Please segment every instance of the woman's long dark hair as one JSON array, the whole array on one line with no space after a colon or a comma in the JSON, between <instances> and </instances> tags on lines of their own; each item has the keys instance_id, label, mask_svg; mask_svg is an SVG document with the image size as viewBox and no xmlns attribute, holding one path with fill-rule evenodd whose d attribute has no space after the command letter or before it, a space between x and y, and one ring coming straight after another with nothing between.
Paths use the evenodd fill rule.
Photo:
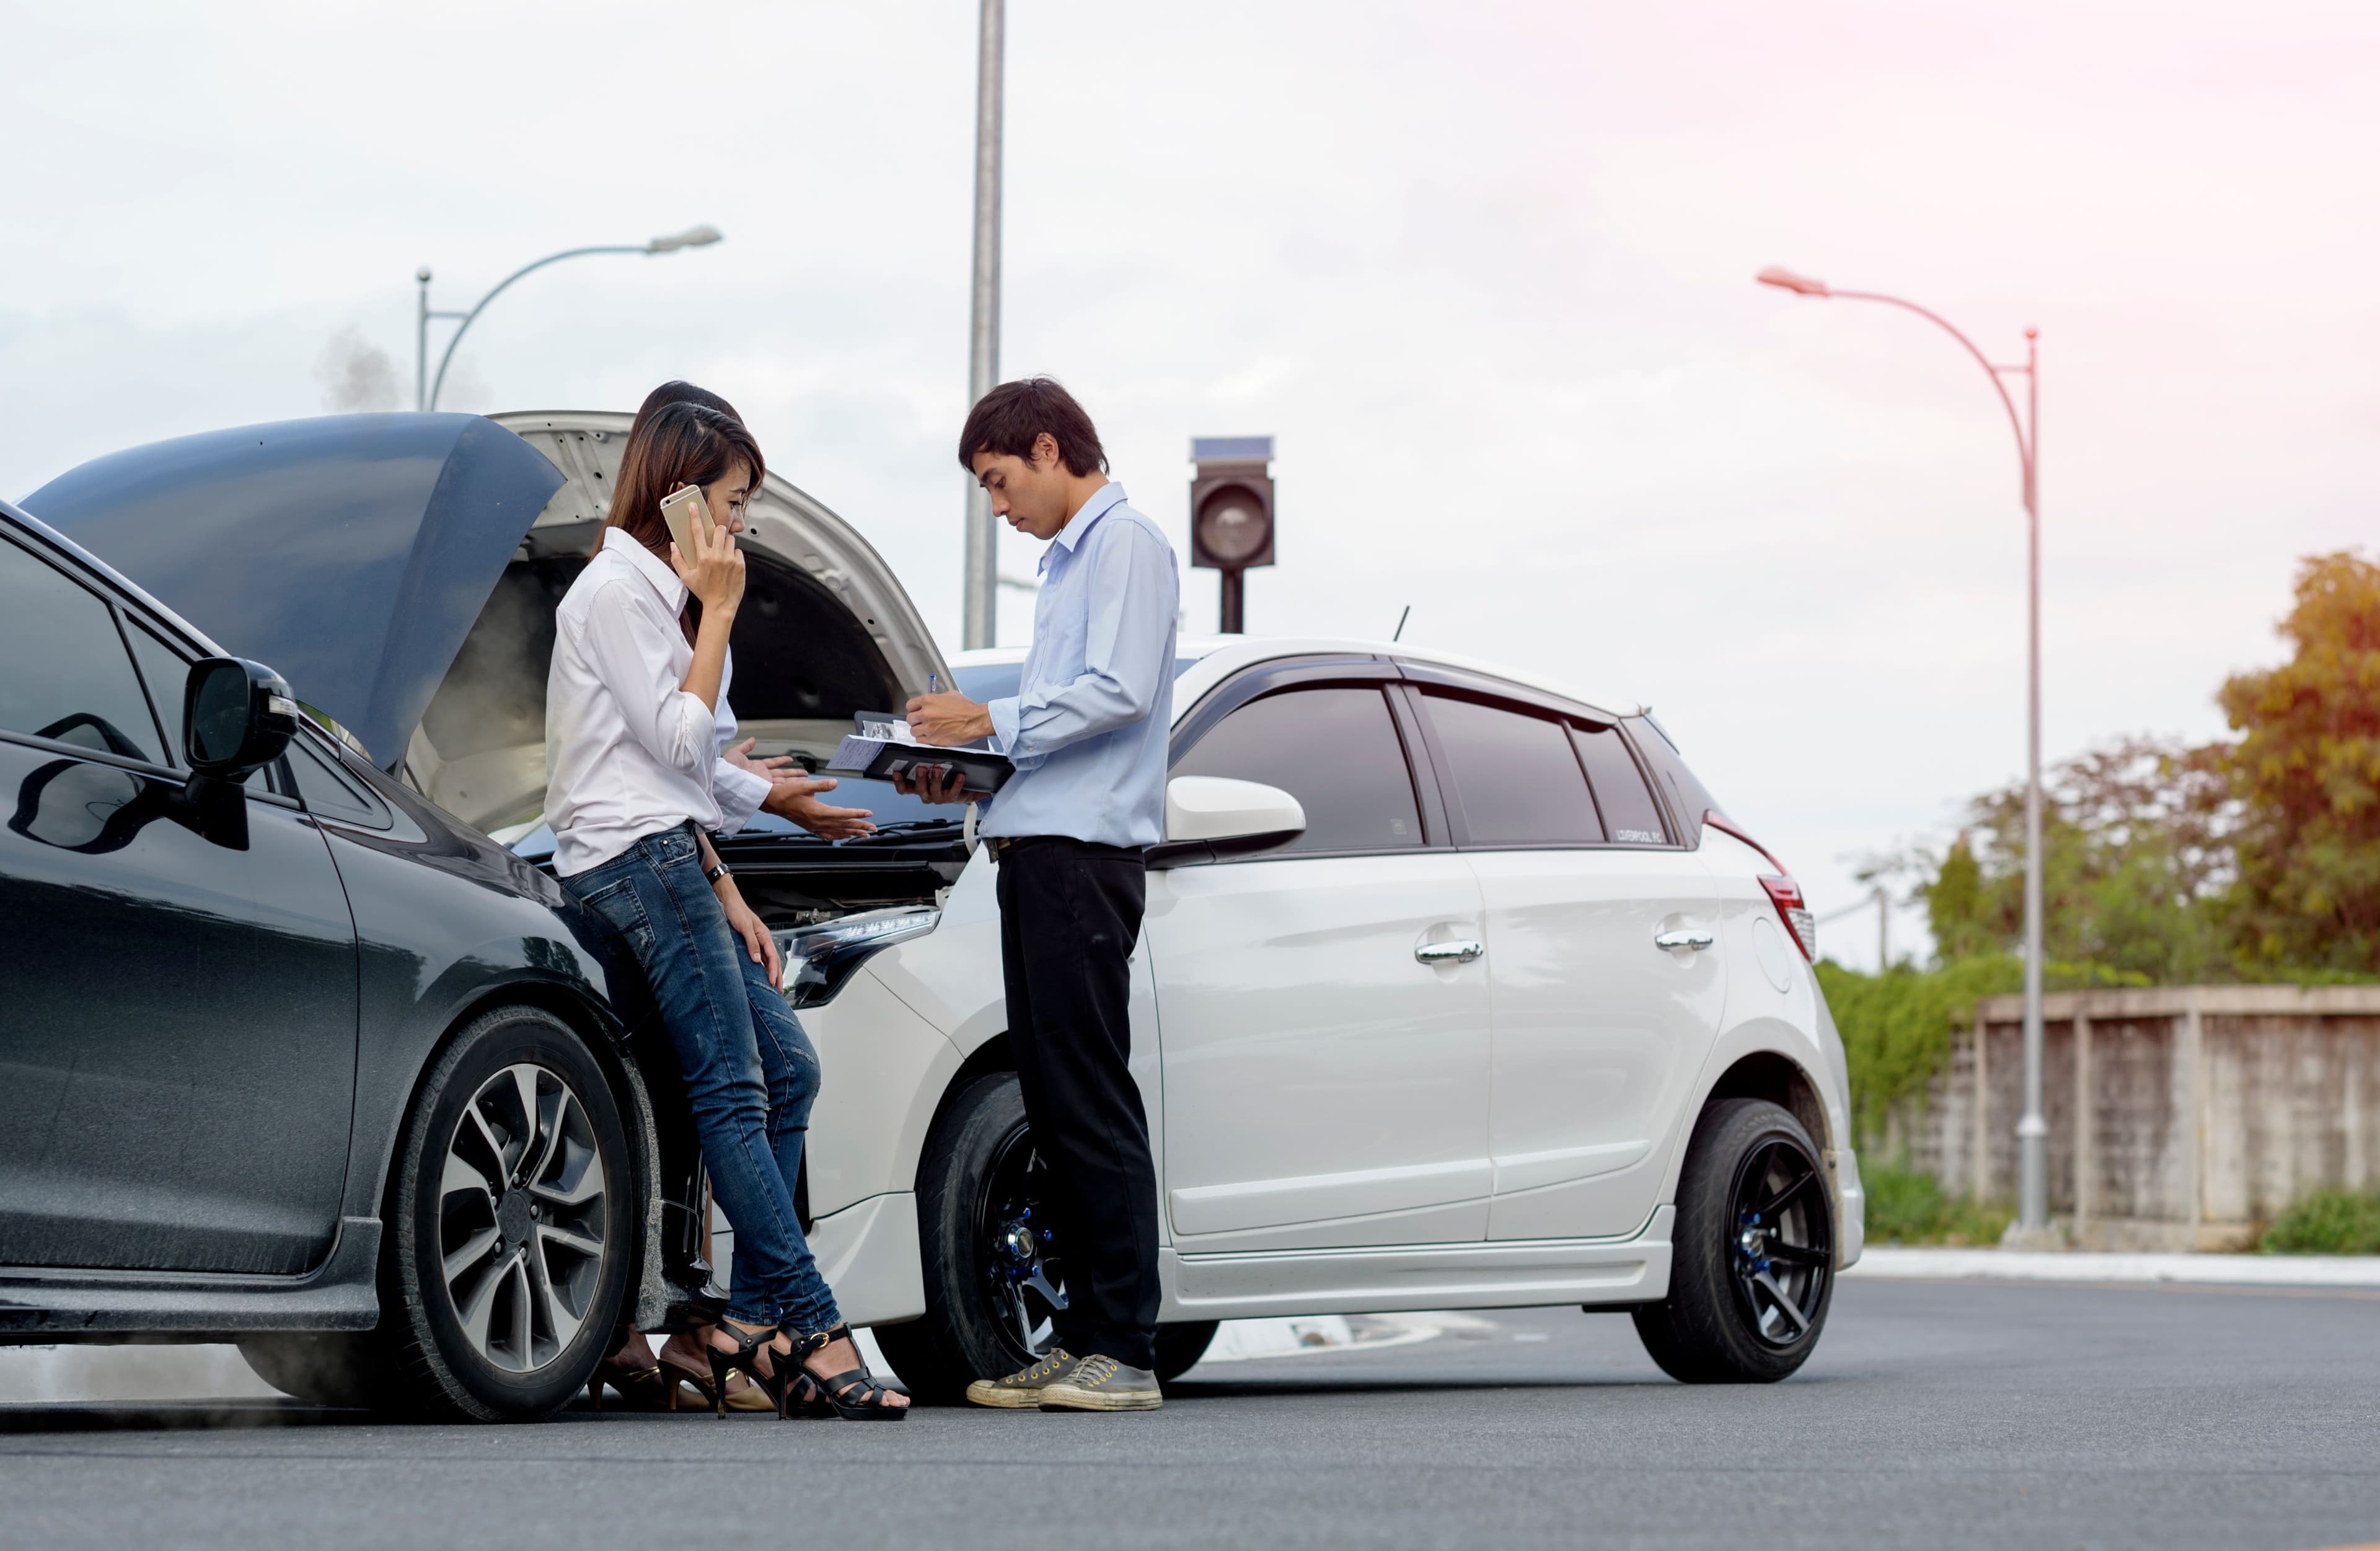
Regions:
<instances>
[{"instance_id":1,"label":"woman's long dark hair","mask_svg":"<svg viewBox=\"0 0 2380 1551\"><path fill-rule=\"evenodd\" d=\"M756 440L738 418L697 403L682 401L662 406L632 430L624 453L604 528L618 527L666 563L672 539L659 506L663 497L687 485L707 486L725 477L739 461L747 466L751 490L758 491L766 467ZM700 621L700 602L689 596L680 623L689 642L694 639Z\"/></svg>"}]
</instances>

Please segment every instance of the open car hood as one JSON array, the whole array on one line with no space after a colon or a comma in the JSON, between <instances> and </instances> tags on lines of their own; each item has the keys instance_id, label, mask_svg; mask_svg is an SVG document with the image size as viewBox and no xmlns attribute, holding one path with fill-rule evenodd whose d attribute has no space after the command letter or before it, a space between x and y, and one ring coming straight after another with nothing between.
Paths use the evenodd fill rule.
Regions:
<instances>
[{"instance_id":1,"label":"open car hood","mask_svg":"<svg viewBox=\"0 0 2380 1551\"><path fill-rule=\"evenodd\" d=\"M517 437L478 415L337 416L201 433L111 454L71 469L24 499L25 508L108 562L227 649L273 666L307 702L340 722L382 766L393 768L528 526L565 481L562 473Z\"/></svg>"},{"instance_id":2,"label":"open car hood","mask_svg":"<svg viewBox=\"0 0 2380 1551\"><path fill-rule=\"evenodd\" d=\"M498 414L383 414L322 418L177 439L105 456L60 476L25 500L27 509L110 563L230 650L274 666L303 698L354 735L374 758L463 819L490 830L534 824L544 807L544 689L553 638L552 610L596 545L632 415L614 411ZM772 472L751 501L744 539L750 576L734 632L731 702L764 753L829 754L856 711L894 709L948 669L915 606L881 558L843 518Z\"/></svg>"}]
</instances>

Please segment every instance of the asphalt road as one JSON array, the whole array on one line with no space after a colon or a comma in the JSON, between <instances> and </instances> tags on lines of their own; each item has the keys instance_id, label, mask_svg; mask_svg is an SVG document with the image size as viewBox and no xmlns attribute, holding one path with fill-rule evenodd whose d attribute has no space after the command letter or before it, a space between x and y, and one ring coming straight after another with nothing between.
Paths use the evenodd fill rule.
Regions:
<instances>
[{"instance_id":1,"label":"asphalt road","mask_svg":"<svg viewBox=\"0 0 2380 1551\"><path fill-rule=\"evenodd\" d=\"M294 1407L0 1407L0 1544L14 1547L857 1545L998 1547L1365 1545L1957 1546L2315 1547L2380 1540L2380 1291L1898 1283L1852 1280L1840 1287L1825 1343L1798 1378L1772 1388L1689 1388L1670 1383L1644 1358L1627 1319L1565 1309L1499 1312L1492 1326L1402 1347L1206 1365L1175 1387L1162 1412L1131 1417L929 1411L898 1426L574 1413L551 1425L503 1429L382 1425Z\"/></svg>"}]
</instances>

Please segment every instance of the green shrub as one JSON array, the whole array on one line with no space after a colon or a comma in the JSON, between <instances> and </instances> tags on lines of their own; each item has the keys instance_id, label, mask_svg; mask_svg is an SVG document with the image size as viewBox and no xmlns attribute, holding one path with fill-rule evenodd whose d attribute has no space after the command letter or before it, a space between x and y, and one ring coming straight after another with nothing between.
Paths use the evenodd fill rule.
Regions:
<instances>
[{"instance_id":1,"label":"green shrub","mask_svg":"<svg viewBox=\"0 0 2380 1551\"><path fill-rule=\"evenodd\" d=\"M1866 1194L1865 1235L1870 1244L1889 1242L1981 1246L1997 1245L2013 1214L2003 1206L1946 1195L1932 1177L1896 1166L1863 1166L1861 1173Z\"/></svg>"},{"instance_id":2,"label":"green shrub","mask_svg":"<svg viewBox=\"0 0 2380 1551\"><path fill-rule=\"evenodd\" d=\"M2307 1194L2291 1206L2263 1235L2260 1247L2266 1253L2302 1254L2380 1254L2380 1194L2340 1189L2321 1189Z\"/></svg>"},{"instance_id":3,"label":"green shrub","mask_svg":"<svg viewBox=\"0 0 2380 1551\"><path fill-rule=\"evenodd\" d=\"M1929 971L1899 964L1880 975L1862 974L1824 959L1816 966L1818 980L1844 1045L1852 1092L1856 1145L1867 1149L1882 1135L1885 1115L1895 1100L1918 1090L1947 1063L1957 1030L1971 1024L1979 999L2022 990L2022 962L2010 954L1958 959ZM2101 986L2148 984L2145 976L2096 964L2051 963L2046 966L2046 986L2055 991Z\"/></svg>"}]
</instances>

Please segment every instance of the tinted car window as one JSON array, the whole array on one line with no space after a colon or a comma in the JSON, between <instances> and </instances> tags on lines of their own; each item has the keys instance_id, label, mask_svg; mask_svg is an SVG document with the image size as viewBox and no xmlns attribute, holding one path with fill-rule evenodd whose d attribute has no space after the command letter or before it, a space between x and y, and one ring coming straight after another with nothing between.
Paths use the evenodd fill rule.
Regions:
<instances>
[{"instance_id":1,"label":"tinted car window","mask_svg":"<svg viewBox=\"0 0 2380 1551\"><path fill-rule=\"evenodd\" d=\"M1452 774L1470 844L1577 845L1599 842L1605 837L1563 723L1479 702L1427 692L1423 700Z\"/></svg>"},{"instance_id":2,"label":"tinted car window","mask_svg":"<svg viewBox=\"0 0 2380 1551\"><path fill-rule=\"evenodd\" d=\"M1305 687L1262 697L1236 709L1208 732L1171 770L1170 775L1222 777L1260 782L1285 790L1300 800L1308 826L1298 839L1263 854L1384 850L1420 846L1423 834L1408 764L1388 706L1378 687Z\"/></svg>"},{"instance_id":3,"label":"tinted car window","mask_svg":"<svg viewBox=\"0 0 2380 1551\"><path fill-rule=\"evenodd\" d=\"M1617 843L1666 844L1669 839L1660 814L1639 769L1616 728L1572 728L1579 761L1588 773L1609 840Z\"/></svg>"},{"instance_id":4,"label":"tinted car window","mask_svg":"<svg viewBox=\"0 0 2380 1551\"><path fill-rule=\"evenodd\" d=\"M167 762L178 765L182 757L184 700L189 663L187 657L136 622L128 621L127 634L165 734Z\"/></svg>"},{"instance_id":5,"label":"tinted car window","mask_svg":"<svg viewBox=\"0 0 2380 1551\"><path fill-rule=\"evenodd\" d=\"M309 810L327 818L376 827L383 827L386 818L378 802L360 791L357 782L334 767L334 757L314 746L308 736L302 734L290 742L285 758L287 774L294 779L295 794Z\"/></svg>"},{"instance_id":6,"label":"tinted car window","mask_svg":"<svg viewBox=\"0 0 2380 1551\"><path fill-rule=\"evenodd\" d=\"M1648 713L1632 722L1633 745L1670 798L1678 821L1685 828L1688 845L1698 845L1705 814L1723 811L1698 779L1687 767L1665 731Z\"/></svg>"},{"instance_id":7,"label":"tinted car window","mask_svg":"<svg viewBox=\"0 0 2380 1551\"><path fill-rule=\"evenodd\" d=\"M159 733L113 615L98 596L12 542L0 541L0 728L153 762L160 757Z\"/></svg>"}]
</instances>

